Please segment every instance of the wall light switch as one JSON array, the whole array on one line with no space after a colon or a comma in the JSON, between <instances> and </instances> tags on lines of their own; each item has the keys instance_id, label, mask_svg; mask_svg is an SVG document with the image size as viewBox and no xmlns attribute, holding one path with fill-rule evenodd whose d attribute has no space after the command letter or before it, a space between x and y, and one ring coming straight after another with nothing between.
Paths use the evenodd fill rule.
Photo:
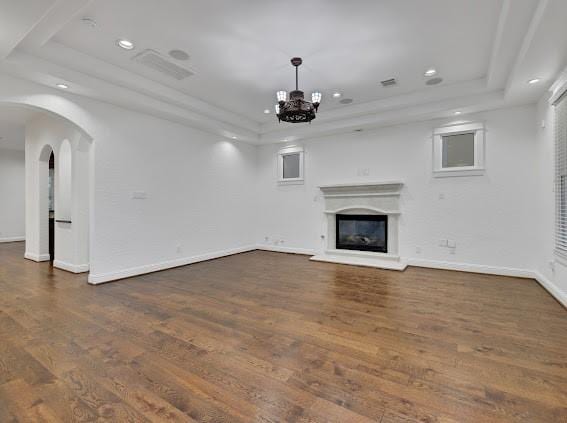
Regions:
<instances>
[{"instance_id":1,"label":"wall light switch","mask_svg":"<svg viewBox=\"0 0 567 423\"><path fill-rule=\"evenodd\" d=\"M448 240L447 242L447 246L450 248L456 248L456 241L452 240Z\"/></svg>"},{"instance_id":2,"label":"wall light switch","mask_svg":"<svg viewBox=\"0 0 567 423\"><path fill-rule=\"evenodd\" d=\"M147 197L147 193L144 191L134 191L132 194L132 198L135 199L146 199Z\"/></svg>"},{"instance_id":3,"label":"wall light switch","mask_svg":"<svg viewBox=\"0 0 567 423\"><path fill-rule=\"evenodd\" d=\"M439 246L442 247L447 247L448 245L448 241L447 239L443 239L439 241Z\"/></svg>"}]
</instances>

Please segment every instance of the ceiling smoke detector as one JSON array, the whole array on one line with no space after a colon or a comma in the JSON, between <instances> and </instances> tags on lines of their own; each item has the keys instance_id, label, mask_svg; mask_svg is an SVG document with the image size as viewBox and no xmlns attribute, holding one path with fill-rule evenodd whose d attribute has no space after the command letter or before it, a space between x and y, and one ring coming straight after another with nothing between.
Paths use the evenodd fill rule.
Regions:
<instances>
[{"instance_id":1,"label":"ceiling smoke detector","mask_svg":"<svg viewBox=\"0 0 567 423\"><path fill-rule=\"evenodd\" d=\"M439 77L434 77L436 78L432 78L426 81L426 85L427 85L431 86L440 84L443 80L443 79Z\"/></svg>"},{"instance_id":2,"label":"ceiling smoke detector","mask_svg":"<svg viewBox=\"0 0 567 423\"><path fill-rule=\"evenodd\" d=\"M380 82L383 87L389 87L397 85L397 80L394 78L389 78L391 79L384 80Z\"/></svg>"},{"instance_id":3,"label":"ceiling smoke detector","mask_svg":"<svg viewBox=\"0 0 567 423\"><path fill-rule=\"evenodd\" d=\"M132 58L133 61L144 65L154 70L177 80L181 80L196 74L192 70L182 67L168 60L155 50L150 49L146 49Z\"/></svg>"}]
</instances>

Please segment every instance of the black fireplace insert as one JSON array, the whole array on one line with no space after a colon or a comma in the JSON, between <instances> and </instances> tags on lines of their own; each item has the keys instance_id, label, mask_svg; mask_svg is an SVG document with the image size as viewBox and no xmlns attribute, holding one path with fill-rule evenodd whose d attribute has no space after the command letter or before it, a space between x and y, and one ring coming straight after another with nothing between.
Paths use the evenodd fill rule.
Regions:
<instances>
[{"instance_id":1,"label":"black fireplace insert","mask_svg":"<svg viewBox=\"0 0 567 423\"><path fill-rule=\"evenodd\" d=\"M336 214L336 249L342 249L368 251L387 253L388 215L358 215Z\"/></svg>"}]
</instances>

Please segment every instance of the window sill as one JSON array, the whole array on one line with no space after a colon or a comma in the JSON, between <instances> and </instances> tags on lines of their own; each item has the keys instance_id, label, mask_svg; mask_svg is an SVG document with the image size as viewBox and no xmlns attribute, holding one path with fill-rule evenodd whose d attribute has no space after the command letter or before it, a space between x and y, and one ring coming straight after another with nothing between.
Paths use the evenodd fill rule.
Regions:
<instances>
[{"instance_id":1,"label":"window sill","mask_svg":"<svg viewBox=\"0 0 567 423\"><path fill-rule=\"evenodd\" d=\"M446 169L433 171L433 176L437 178L452 177L475 176L481 176L485 174L485 169L475 168L477 169L460 169L450 170Z\"/></svg>"},{"instance_id":2,"label":"window sill","mask_svg":"<svg viewBox=\"0 0 567 423\"><path fill-rule=\"evenodd\" d=\"M278 185L303 185L304 183L304 179L292 179L288 180L278 180Z\"/></svg>"}]
</instances>

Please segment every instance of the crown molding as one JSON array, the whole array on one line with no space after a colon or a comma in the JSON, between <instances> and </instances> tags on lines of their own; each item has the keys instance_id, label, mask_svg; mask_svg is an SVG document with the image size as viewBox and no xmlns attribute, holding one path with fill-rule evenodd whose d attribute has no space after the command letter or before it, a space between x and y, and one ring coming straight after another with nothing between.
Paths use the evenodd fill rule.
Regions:
<instances>
[{"instance_id":1,"label":"crown molding","mask_svg":"<svg viewBox=\"0 0 567 423\"><path fill-rule=\"evenodd\" d=\"M24 79L52 88L59 82L64 81L69 83L70 87L66 92L101 101L189 126L217 135L229 138L236 136L241 141L252 143L258 143L258 132L216 119L204 114L165 100L160 97L126 88L83 73L53 63L21 51L16 51L6 60L0 63L0 70L9 75Z\"/></svg>"}]
</instances>

